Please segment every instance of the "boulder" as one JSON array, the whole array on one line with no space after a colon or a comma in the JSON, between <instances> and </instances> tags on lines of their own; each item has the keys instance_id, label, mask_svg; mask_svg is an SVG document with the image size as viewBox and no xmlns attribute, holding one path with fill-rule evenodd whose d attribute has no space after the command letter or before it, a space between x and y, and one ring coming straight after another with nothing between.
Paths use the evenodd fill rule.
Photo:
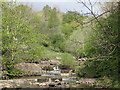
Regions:
<instances>
[{"instance_id":1,"label":"boulder","mask_svg":"<svg viewBox=\"0 0 120 90\"><path fill-rule=\"evenodd\" d=\"M60 65L62 63L60 61L56 60L49 60L50 65Z\"/></svg>"},{"instance_id":2,"label":"boulder","mask_svg":"<svg viewBox=\"0 0 120 90\"><path fill-rule=\"evenodd\" d=\"M78 81L76 81L76 84L82 84Z\"/></svg>"},{"instance_id":3,"label":"boulder","mask_svg":"<svg viewBox=\"0 0 120 90\"><path fill-rule=\"evenodd\" d=\"M36 80L38 81L36 82L42 83L48 81L48 79L46 78L41 78Z\"/></svg>"},{"instance_id":4,"label":"boulder","mask_svg":"<svg viewBox=\"0 0 120 90\"><path fill-rule=\"evenodd\" d=\"M55 87L56 84L55 83L51 83L47 86L51 87Z\"/></svg>"},{"instance_id":5,"label":"boulder","mask_svg":"<svg viewBox=\"0 0 120 90\"><path fill-rule=\"evenodd\" d=\"M56 83L61 81L57 79L55 81Z\"/></svg>"},{"instance_id":6,"label":"boulder","mask_svg":"<svg viewBox=\"0 0 120 90\"><path fill-rule=\"evenodd\" d=\"M59 83L56 83L56 85L61 85L61 82L57 82Z\"/></svg>"},{"instance_id":7,"label":"boulder","mask_svg":"<svg viewBox=\"0 0 120 90\"><path fill-rule=\"evenodd\" d=\"M46 86L48 84L44 83L40 83L39 86Z\"/></svg>"},{"instance_id":8,"label":"boulder","mask_svg":"<svg viewBox=\"0 0 120 90\"><path fill-rule=\"evenodd\" d=\"M55 82L56 85L61 85L61 84L60 80L56 79Z\"/></svg>"}]
</instances>

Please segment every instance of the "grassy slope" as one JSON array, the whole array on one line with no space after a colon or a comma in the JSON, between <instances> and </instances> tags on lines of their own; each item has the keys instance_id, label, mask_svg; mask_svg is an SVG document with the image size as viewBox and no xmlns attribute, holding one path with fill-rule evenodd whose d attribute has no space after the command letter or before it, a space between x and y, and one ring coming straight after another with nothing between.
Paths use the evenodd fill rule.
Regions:
<instances>
[{"instance_id":1,"label":"grassy slope","mask_svg":"<svg viewBox=\"0 0 120 90\"><path fill-rule=\"evenodd\" d=\"M63 64L67 64L73 67L75 66L75 60L73 55L69 53L56 52L51 50L48 48L44 48L44 53L41 58L49 58L51 60L57 60L56 58L56 57L60 57L61 59L57 59L59 60L61 60Z\"/></svg>"}]
</instances>

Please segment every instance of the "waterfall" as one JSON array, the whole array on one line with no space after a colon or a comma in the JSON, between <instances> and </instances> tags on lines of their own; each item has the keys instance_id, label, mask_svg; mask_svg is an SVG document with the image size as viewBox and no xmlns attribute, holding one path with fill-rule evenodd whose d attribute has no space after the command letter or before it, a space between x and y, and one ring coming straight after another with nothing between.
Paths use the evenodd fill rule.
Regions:
<instances>
[{"instance_id":1,"label":"waterfall","mask_svg":"<svg viewBox=\"0 0 120 90\"><path fill-rule=\"evenodd\" d=\"M49 71L52 73L57 73L55 74L60 73L61 73L61 72L58 66L54 66L56 67L53 67L53 71Z\"/></svg>"},{"instance_id":2,"label":"waterfall","mask_svg":"<svg viewBox=\"0 0 120 90\"><path fill-rule=\"evenodd\" d=\"M59 70L58 66L57 66L53 67L54 72L55 71L58 71Z\"/></svg>"}]
</instances>

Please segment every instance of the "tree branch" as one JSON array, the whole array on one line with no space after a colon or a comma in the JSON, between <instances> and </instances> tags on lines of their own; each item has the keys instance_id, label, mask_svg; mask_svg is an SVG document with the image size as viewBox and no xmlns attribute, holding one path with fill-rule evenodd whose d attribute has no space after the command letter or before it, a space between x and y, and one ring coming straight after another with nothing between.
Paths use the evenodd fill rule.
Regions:
<instances>
[{"instance_id":1,"label":"tree branch","mask_svg":"<svg viewBox=\"0 0 120 90\"><path fill-rule=\"evenodd\" d=\"M94 17L97 22L101 25L102 28L103 26L99 21L95 14L93 12L84 2L80 0L83 5L89 10ZM80 3L79 1L78 3Z\"/></svg>"},{"instance_id":2,"label":"tree branch","mask_svg":"<svg viewBox=\"0 0 120 90\"><path fill-rule=\"evenodd\" d=\"M90 20L91 21L84 22L81 24L87 24L95 20L96 20L96 18L98 19L100 17L109 12L111 11L107 11L103 13L97 16L97 17Z\"/></svg>"}]
</instances>

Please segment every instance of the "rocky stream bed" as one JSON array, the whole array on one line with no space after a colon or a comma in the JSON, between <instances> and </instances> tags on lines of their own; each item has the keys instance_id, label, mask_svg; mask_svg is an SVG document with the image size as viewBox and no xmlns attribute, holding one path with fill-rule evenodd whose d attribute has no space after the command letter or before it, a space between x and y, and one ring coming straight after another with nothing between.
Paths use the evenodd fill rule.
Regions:
<instances>
[{"instance_id":1,"label":"rocky stream bed","mask_svg":"<svg viewBox=\"0 0 120 90\"><path fill-rule=\"evenodd\" d=\"M38 64L32 63L20 63L15 65L15 68L22 71L27 72L33 73L37 75L38 76L29 76L29 77L27 76L17 77L13 79L5 80L0 80L0 88L45 88L49 87L54 88L71 88L69 87L75 88L73 87L78 88L102 88L104 87L95 80L97 79L91 78L78 78L76 74L75 76L75 72L74 74L71 69L66 70L69 72L63 72L60 68L58 64L58 63L60 64L61 63L57 61L51 62L51 61L49 62L43 62ZM48 68L52 68L53 69L45 70L47 69L43 68L47 66Z\"/></svg>"}]
</instances>

